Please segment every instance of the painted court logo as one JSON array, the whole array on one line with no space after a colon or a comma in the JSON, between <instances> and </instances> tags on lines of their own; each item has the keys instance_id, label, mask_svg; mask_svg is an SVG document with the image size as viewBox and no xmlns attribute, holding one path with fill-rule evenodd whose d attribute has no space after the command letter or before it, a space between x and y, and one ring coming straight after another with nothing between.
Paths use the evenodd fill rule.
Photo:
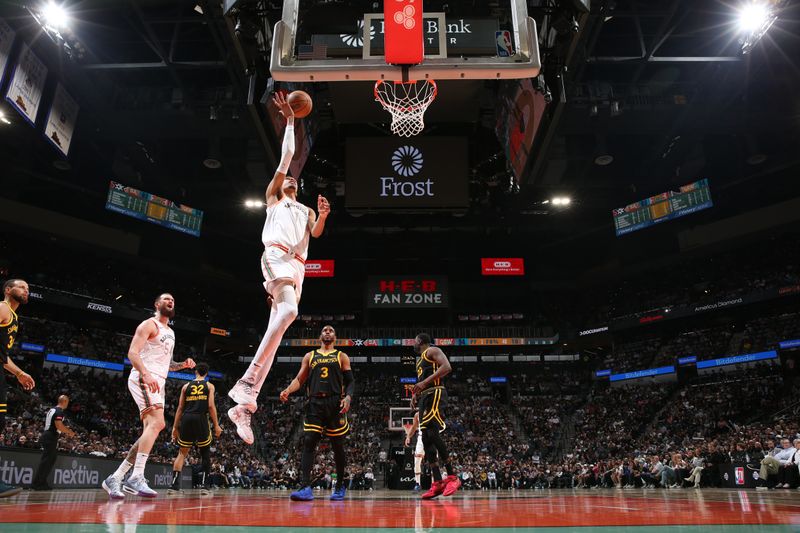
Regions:
<instances>
[{"instance_id":1,"label":"painted court logo","mask_svg":"<svg viewBox=\"0 0 800 533\"><path fill-rule=\"evenodd\" d=\"M421 151L414 147L406 145L399 148L392 154L392 167L400 176L407 177L415 175L421 171L423 163L423 159Z\"/></svg>"}]
</instances>

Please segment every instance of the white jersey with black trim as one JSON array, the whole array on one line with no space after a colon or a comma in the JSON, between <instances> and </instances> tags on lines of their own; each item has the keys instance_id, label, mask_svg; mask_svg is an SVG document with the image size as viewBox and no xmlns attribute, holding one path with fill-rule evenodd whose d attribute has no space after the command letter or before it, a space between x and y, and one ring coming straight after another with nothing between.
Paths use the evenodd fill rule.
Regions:
<instances>
[{"instance_id":1,"label":"white jersey with black trim","mask_svg":"<svg viewBox=\"0 0 800 533\"><path fill-rule=\"evenodd\" d=\"M310 230L308 226L309 218L309 208L285 196L280 200L266 209L266 217L262 232L262 241L266 249L272 245L278 245L287 249L295 255L305 260L307 256L310 234Z\"/></svg>"},{"instance_id":2,"label":"white jersey with black trim","mask_svg":"<svg viewBox=\"0 0 800 533\"><path fill-rule=\"evenodd\" d=\"M169 366L173 359L173 352L175 344L175 335L172 329L154 318L152 319L159 329L157 335L151 339L148 339L145 345L139 354L146 369L152 374L162 378L166 378L169 371ZM131 374L138 378L138 371L134 368Z\"/></svg>"}]
</instances>

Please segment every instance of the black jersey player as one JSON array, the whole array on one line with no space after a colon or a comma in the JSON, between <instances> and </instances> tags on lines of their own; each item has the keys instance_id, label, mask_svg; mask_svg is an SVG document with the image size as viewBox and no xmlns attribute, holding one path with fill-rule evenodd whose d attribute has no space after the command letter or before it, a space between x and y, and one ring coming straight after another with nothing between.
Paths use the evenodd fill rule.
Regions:
<instances>
[{"instance_id":1,"label":"black jersey player","mask_svg":"<svg viewBox=\"0 0 800 533\"><path fill-rule=\"evenodd\" d=\"M444 409L448 398L442 379L451 372L451 366L445 354L438 347L432 346L430 336L421 332L415 339L414 349L418 355L416 364L417 380L413 390L412 407L417 407L419 412L419 427L422 433L422 439L426 461L429 465L433 476L433 482L430 489L421 498L426 499L434 498L440 495L448 496L453 494L461 485L460 481L454 473L452 465L449 461L448 450L440 435L445 430ZM440 463L444 463L448 478L442 479Z\"/></svg>"},{"instance_id":2,"label":"black jersey player","mask_svg":"<svg viewBox=\"0 0 800 533\"><path fill-rule=\"evenodd\" d=\"M32 377L17 366L10 358L10 352L17 338L19 330L19 324L18 317L16 312L19 306L28 302L29 288L27 283L20 279L9 279L3 285L3 299L0 303L0 366L15 376L23 388L27 391L31 390L36 386ZM6 375L0 368L0 429L4 428L5 416L7 411L6 388ZM19 493L23 489L6 484L0 480L0 497L8 497Z\"/></svg>"},{"instance_id":3,"label":"black jersey player","mask_svg":"<svg viewBox=\"0 0 800 533\"><path fill-rule=\"evenodd\" d=\"M202 471L201 494L209 494L210 472L211 468L210 447L213 439L211 430L209 426L209 416L213 425L214 435L218 439L222 432L218 420L215 402L215 386L206 380L209 369L207 363L199 363L195 368L195 380L185 384L182 388L179 403L172 430L172 439L181 447L173 465L173 483L167 493L175 493L180 491L180 476L187 455L193 445L199 449L202 461Z\"/></svg>"},{"instance_id":4,"label":"black jersey player","mask_svg":"<svg viewBox=\"0 0 800 533\"><path fill-rule=\"evenodd\" d=\"M317 446L323 435L329 437L334 454L337 477L337 483L331 500L343 500L345 495L344 476L346 464L344 448L344 438L350 429L346 414L349 410L354 388L354 380L349 358L346 354L334 348L336 337L334 328L327 324L322 330L320 337L320 348L306 354L302 361L300 370L289 386L280 393L281 402L287 402L290 394L299 390L307 380L308 401L306 408L304 427L304 444L301 465L301 489L291 494L291 500L310 501L314 498L311 486L311 471Z\"/></svg>"}]
</instances>

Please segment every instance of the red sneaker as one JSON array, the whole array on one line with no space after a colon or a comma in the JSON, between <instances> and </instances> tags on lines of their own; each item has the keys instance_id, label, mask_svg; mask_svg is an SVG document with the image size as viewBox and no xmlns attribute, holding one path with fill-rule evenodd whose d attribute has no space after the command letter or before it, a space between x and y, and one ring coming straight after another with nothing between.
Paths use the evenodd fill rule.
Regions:
<instances>
[{"instance_id":1,"label":"red sneaker","mask_svg":"<svg viewBox=\"0 0 800 533\"><path fill-rule=\"evenodd\" d=\"M446 482L447 481L443 480L433 482L430 489L420 497L423 499L431 499L436 497L440 495L444 492L446 486Z\"/></svg>"},{"instance_id":2,"label":"red sneaker","mask_svg":"<svg viewBox=\"0 0 800 533\"><path fill-rule=\"evenodd\" d=\"M449 496L453 494L461 487L461 483L459 479L456 475L450 475L442 481L446 482L444 490L442 494L444 496Z\"/></svg>"}]
</instances>

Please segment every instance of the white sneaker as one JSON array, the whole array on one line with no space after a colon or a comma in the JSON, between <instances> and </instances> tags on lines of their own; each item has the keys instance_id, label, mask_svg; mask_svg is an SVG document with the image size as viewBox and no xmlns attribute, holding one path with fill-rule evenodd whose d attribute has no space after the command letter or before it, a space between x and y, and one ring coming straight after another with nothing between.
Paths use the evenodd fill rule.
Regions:
<instances>
[{"instance_id":1,"label":"white sneaker","mask_svg":"<svg viewBox=\"0 0 800 533\"><path fill-rule=\"evenodd\" d=\"M228 410L227 414L229 418L235 425L237 434L247 445L252 445L254 441L254 435L251 426L251 413L245 405L237 405Z\"/></svg>"},{"instance_id":2,"label":"white sneaker","mask_svg":"<svg viewBox=\"0 0 800 533\"><path fill-rule=\"evenodd\" d=\"M130 494L151 498L156 497L158 493L150 488L147 483L147 481L143 476L139 475L140 476L130 476L122 485L122 490Z\"/></svg>"},{"instance_id":3,"label":"white sneaker","mask_svg":"<svg viewBox=\"0 0 800 533\"><path fill-rule=\"evenodd\" d=\"M115 478L112 474L102 482L102 487L109 495L110 499L124 499L124 495L121 489L121 482Z\"/></svg>"},{"instance_id":4,"label":"white sneaker","mask_svg":"<svg viewBox=\"0 0 800 533\"><path fill-rule=\"evenodd\" d=\"M243 405L247 407L251 413L255 412L257 408L257 396L253 389L253 385L240 379L237 382L234 387L230 389L228 396L239 405Z\"/></svg>"}]
</instances>

